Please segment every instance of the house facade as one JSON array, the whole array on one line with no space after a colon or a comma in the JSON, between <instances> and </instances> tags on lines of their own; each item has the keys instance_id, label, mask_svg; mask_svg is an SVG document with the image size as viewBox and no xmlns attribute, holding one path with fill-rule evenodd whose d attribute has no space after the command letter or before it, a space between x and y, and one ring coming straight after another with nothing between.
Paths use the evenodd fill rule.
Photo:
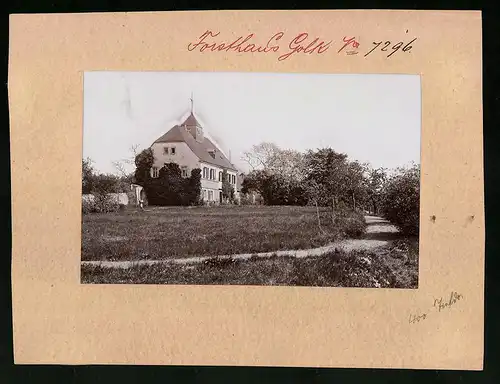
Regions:
<instances>
[{"instance_id":1,"label":"house facade","mask_svg":"<svg viewBox=\"0 0 500 384\"><path fill-rule=\"evenodd\" d=\"M205 202L217 204L223 202L222 189L222 174L225 169L227 173L229 181L235 192L235 198L238 199L238 170L217 146L209 138L205 136L203 128L192 112L184 122L173 127L167 132L156 140L151 146L154 155L155 161L151 170L151 177L158 177L159 170L167 163L175 163L179 165L183 177L190 177L192 170L197 168L201 169L201 196Z\"/></svg>"}]
</instances>

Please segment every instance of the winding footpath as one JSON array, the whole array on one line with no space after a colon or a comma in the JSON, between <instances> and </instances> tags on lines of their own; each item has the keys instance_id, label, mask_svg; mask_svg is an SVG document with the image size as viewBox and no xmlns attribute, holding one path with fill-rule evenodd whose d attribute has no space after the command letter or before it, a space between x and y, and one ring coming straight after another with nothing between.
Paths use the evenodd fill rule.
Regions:
<instances>
[{"instance_id":1,"label":"winding footpath","mask_svg":"<svg viewBox=\"0 0 500 384\"><path fill-rule=\"evenodd\" d=\"M245 260L255 257L259 257L266 258L276 256L283 256L300 258L309 257L320 256L332 251L339 250L347 251L360 250L372 250L387 245L391 239L398 235L398 231L396 227L381 217L367 215L365 218L367 225L366 233L362 239L348 239L326 245L322 247L308 249L294 250L287 250L259 253L251 253L231 255L211 256L198 256L187 258L181 258L161 260L145 260L123 261L82 261L81 265L97 266L111 268L120 268L124 269L136 266L173 263L174 264L194 264L203 262L217 257L222 259Z\"/></svg>"}]
</instances>

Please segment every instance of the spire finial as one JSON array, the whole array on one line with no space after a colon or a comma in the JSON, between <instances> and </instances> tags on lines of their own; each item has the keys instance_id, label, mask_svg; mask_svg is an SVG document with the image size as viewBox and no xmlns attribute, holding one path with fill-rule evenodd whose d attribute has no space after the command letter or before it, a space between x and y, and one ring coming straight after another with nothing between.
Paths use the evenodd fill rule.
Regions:
<instances>
[{"instance_id":1,"label":"spire finial","mask_svg":"<svg viewBox=\"0 0 500 384\"><path fill-rule=\"evenodd\" d=\"M193 91L192 93L191 91L190 103L191 101L191 113L193 113L194 107L194 106Z\"/></svg>"}]
</instances>

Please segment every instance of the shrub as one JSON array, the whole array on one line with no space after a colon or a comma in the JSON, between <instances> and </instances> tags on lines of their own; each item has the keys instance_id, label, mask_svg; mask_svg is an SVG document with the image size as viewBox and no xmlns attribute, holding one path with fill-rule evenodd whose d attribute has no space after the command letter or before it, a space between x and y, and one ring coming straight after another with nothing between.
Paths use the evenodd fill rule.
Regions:
<instances>
[{"instance_id":1,"label":"shrub","mask_svg":"<svg viewBox=\"0 0 500 384\"><path fill-rule=\"evenodd\" d=\"M385 217L399 228L401 232L411 235L418 235L419 224L420 188L420 167L416 165L407 169L398 169L396 173L389 179L384 187L382 194L382 212Z\"/></svg>"},{"instance_id":2,"label":"shrub","mask_svg":"<svg viewBox=\"0 0 500 384\"><path fill-rule=\"evenodd\" d=\"M101 213L116 212L121 208L119 203L117 201L107 194L95 194L93 199L83 200L82 203L82 214L95 213Z\"/></svg>"},{"instance_id":3,"label":"shrub","mask_svg":"<svg viewBox=\"0 0 500 384\"><path fill-rule=\"evenodd\" d=\"M337 221L343 232L346 237L353 238L358 238L362 236L365 232L366 228L366 223L363 215L358 212L351 212L347 213L344 211L340 211L345 213L343 213L337 217Z\"/></svg>"},{"instance_id":4,"label":"shrub","mask_svg":"<svg viewBox=\"0 0 500 384\"><path fill-rule=\"evenodd\" d=\"M240 205L251 205L252 203L250 197L246 194L240 193L240 197L239 202L240 200Z\"/></svg>"},{"instance_id":5,"label":"shrub","mask_svg":"<svg viewBox=\"0 0 500 384\"><path fill-rule=\"evenodd\" d=\"M159 174L157 178L151 178L144 183L144 189L150 205L163 206L193 206L200 205L201 181L201 174L200 169L193 169L189 178L183 178L178 164L174 163L168 163L159 170Z\"/></svg>"}]
</instances>

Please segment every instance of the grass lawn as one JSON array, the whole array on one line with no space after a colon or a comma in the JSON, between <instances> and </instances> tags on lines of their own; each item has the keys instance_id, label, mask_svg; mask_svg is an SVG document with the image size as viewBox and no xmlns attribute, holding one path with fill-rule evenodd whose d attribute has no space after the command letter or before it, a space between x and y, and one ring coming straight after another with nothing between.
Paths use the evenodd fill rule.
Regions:
<instances>
[{"instance_id":1,"label":"grass lawn","mask_svg":"<svg viewBox=\"0 0 500 384\"><path fill-rule=\"evenodd\" d=\"M397 240L389 246L372 252L362 251L334 252L318 257L297 258L291 257L252 258L248 260L228 260L213 258L201 263L190 265L168 264L158 264L150 266L137 266L126 269L81 265L82 283L113 284L182 284L205 285L219 284L240 285L274 285L297 286L350 287L418 288L418 243L414 240Z\"/></svg>"},{"instance_id":2,"label":"grass lawn","mask_svg":"<svg viewBox=\"0 0 500 384\"><path fill-rule=\"evenodd\" d=\"M227 207L148 207L146 211L130 209L114 213L92 214L83 215L82 224L82 260L153 260L199 256L211 256L258 252L268 252L287 249L305 249L321 246L348 235L352 237L356 230L364 227L364 219L359 215L353 214L332 224L329 210L320 211L321 221L324 232L318 230L316 210L312 207L233 206Z\"/></svg>"}]
</instances>

